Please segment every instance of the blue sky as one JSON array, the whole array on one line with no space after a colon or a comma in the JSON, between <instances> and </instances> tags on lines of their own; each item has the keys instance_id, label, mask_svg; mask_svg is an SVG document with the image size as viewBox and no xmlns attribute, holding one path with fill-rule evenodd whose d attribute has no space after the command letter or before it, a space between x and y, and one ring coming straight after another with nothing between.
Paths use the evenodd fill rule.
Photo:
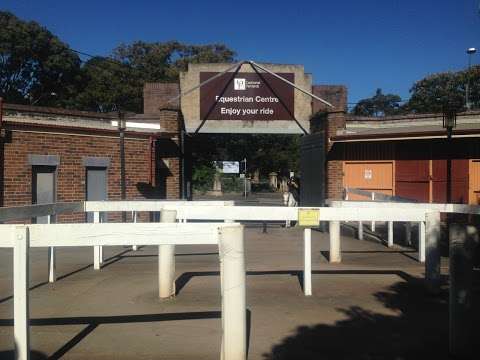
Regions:
<instances>
[{"instance_id":1,"label":"blue sky","mask_svg":"<svg viewBox=\"0 0 480 360\"><path fill-rule=\"evenodd\" d=\"M207 0L157 1L138 0L134 1L102 0L93 1L15 0L1 0L0 9L11 11L23 19L34 20L44 25L74 49L98 55L108 55L116 45L137 40L152 41L178 40L185 43L202 44L218 42L224 43L237 52L237 58L266 62L303 64L307 72L312 72L316 84L343 84L348 86L350 103L371 96L379 86L385 92L397 93L403 98L409 98L409 90L414 81L434 72L459 70L467 66L466 47L480 47L480 25L479 0L403 0L263 1L211 1ZM480 63L480 53L473 57L473 63Z\"/></svg>"}]
</instances>

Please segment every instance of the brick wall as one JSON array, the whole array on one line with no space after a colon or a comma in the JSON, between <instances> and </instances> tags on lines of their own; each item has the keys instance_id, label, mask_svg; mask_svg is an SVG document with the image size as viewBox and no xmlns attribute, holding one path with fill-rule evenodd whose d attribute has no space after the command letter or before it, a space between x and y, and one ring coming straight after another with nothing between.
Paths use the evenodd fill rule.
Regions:
<instances>
[{"instance_id":1,"label":"brick wall","mask_svg":"<svg viewBox=\"0 0 480 360\"><path fill-rule=\"evenodd\" d=\"M330 137L335 135L337 130L345 128L346 120L345 116L347 101L347 90L345 86L321 85L314 85L312 88L314 94L331 103L335 108L333 109L318 101L313 101L313 110L314 114L318 112L325 111L329 112L326 118L327 123L320 127L325 131L327 150L326 192L328 198L333 199L341 199L343 194L343 176L342 161L330 159L329 155L333 145L328 140Z\"/></svg>"},{"instance_id":2,"label":"brick wall","mask_svg":"<svg viewBox=\"0 0 480 360\"><path fill-rule=\"evenodd\" d=\"M115 137L99 136L83 136L72 134L28 132L15 131L6 131L6 136L2 137L3 155L3 206L12 206L29 205L32 201L32 167L28 161L28 154L45 155L59 155L60 163L57 169L57 202L64 202L81 201L85 200L85 178L86 174L83 162L83 157L106 157L110 159L107 190L109 200L121 200L120 179L119 139ZM156 193L151 188L149 160L150 143L148 138L131 137L127 133L125 141L126 167L126 191L127 199L140 199L156 197ZM170 159L171 175L167 180L166 194L167 198L177 199L179 194L179 183L178 178L179 168L178 159ZM81 213L74 216L61 216L60 221L81 221L85 218ZM155 166L155 156L152 156L152 165Z\"/></svg>"},{"instance_id":3,"label":"brick wall","mask_svg":"<svg viewBox=\"0 0 480 360\"><path fill-rule=\"evenodd\" d=\"M181 167L180 134L182 120L179 106L180 101L169 102L171 99L180 94L180 87L178 83L146 83L144 86L144 113L147 115L159 115L161 130L177 134L178 135L168 142L161 141L157 147L157 151L159 159L159 171L163 174L168 174L166 180L167 198L181 198Z\"/></svg>"}]
</instances>

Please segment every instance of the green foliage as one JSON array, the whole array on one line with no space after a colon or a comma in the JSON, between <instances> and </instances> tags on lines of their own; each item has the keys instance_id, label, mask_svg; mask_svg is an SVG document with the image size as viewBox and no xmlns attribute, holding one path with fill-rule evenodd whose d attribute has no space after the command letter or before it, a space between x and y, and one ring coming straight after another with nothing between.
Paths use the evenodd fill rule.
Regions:
<instances>
[{"instance_id":1,"label":"green foliage","mask_svg":"<svg viewBox=\"0 0 480 360\"><path fill-rule=\"evenodd\" d=\"M411 99L406 105L406 111L418 113L438 112L442 112L444 106L447 104L454 107L458 110L464 110L466 99L466 93L465 89L468 81L470 85L470 101L473 108L480 108L480 66L476 65L469 70L454 72L448 72L433 74L423 79L416 82L411 89Z\"/></svg>"},{"instance_id":2,"label":"green foliage","mask_svg":"<svg viewBox=\"0 0 480 360\"><path fill-rule=\"evenodd\" d=\"M49 31L35 22L27 22L19 19L11 13L0 11L0 95L8 102L41 105L65 105L75 93L80 79L80 59L76 54L69 50L69 47Z\"/></svg>"},{"instance_id":3,"label":"green foliage","mask_svg":"<svg viewBox=\"0 0 480 360\"><path fill-rule=\"evenodd\" d=\"M213 181L215 172L215 168L211 165L202 164L197 166L193 169L192 180L192 185L195 190L203 191L207 191L212 189L213 185Z\"/></svg>"},{"instance_id":4,"label":"green foliage","mask_svg":"<svg viewBox=\"0 0 480 360\"><path fill-rule=\"evenodd\" d=\"M394 94L383 94L381 89L377 89L375 94L373 97L360 100L353 109L352 112L354 115L363 116L379 116L392 115L398 113L400 106L401 97Z\"/></svg>"},{"instance_id":5,"label":"green foliage","mask_svg":"<svg viewBox=\"0 0 480 360\"><path fill-rule=\"evenodd\" d=\"M95 111L111 111L119 109L141 113L143 101L142 93L145 82L171 82L178 81L179 72L186 70L188 63L211 62L232 62L235 54L224 45L187 45L174 41L163 43L156 42L152 43L138 41L131 44L122 44L115 49L111 58L94 58L88 61L83 68L85 83L83 90L77 98L78 106L83 109Z\"/></svg>"},{"instance_id":6,"label":"green foliage","mask_svg":"<svg viewBox=\"0 0 480 360\"><path fill-rule=\"evenodd\" d=\"M248 173L260 169L262 175L267 176L270 172L274 171L282 174L298 170L299 147L300 135L282 135L260 134L251 135L237 134L211 134L205 135L199 134L194 136L190 139L192 147L192 158L195 159L194 167L204 164L210 164L214 161L240 161L247 157Z\"/></svg>"}]
</instances>

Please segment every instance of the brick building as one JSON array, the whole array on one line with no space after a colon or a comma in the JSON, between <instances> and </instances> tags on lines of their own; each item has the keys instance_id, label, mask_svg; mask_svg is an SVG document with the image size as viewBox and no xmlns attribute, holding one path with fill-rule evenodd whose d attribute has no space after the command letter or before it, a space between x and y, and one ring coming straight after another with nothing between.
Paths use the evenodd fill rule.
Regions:
<instances>
[{"instance_id":1,"label":"brick building","mask_svg":"<svg viewBox=\"0 0 480 360\"><path fill-rule=\"evenodd\" d=\"M480 204L480 111L472 111L457 114L456 126L453 130L452 138L448 139L446 130L443 126L443 114L423 114L383 117L385 118L346 117L343 126L338 127L335 133L329 135L330 150L328 156L329 163L334 162L341 165L341 177L336 180L339 188L344 192L349 189L357 189L394 196L421 202L430 202L443 203L448 202L459 203ZM366 199L362 195L351 193L349 199Z\"/></svg>"},{"instance_id":2,"label":"brick building","mask_svg":"<svg viewBox=\"0 0 480 360\"><path fill-rule=\"evenodd\" d=\"M0 152L0 206L17 206L52 201L65 202L87 200L121 200L119 133L116 124L117 114L106 114L31 106L3 104L1 123ZM125 131L126 183L126 199L177 199L181 197L180 177L181 155L179 145L179 116L174 107L162 110L153 105L146 86L145 113L127 116L127 127Z\"/></svg>"}]
</instances>

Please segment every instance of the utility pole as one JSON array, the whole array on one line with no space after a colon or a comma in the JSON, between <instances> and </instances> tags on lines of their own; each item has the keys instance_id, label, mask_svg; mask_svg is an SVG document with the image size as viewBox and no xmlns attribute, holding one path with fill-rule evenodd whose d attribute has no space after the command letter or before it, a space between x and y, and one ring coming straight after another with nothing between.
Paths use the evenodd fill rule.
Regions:
<instances>
[{"instance_id":1,"label":"utility pole","mask_svg":"<svg viewBox=\"0 0 480 360\"><path fill-rule=\"evenodd\" d=\"M125 160L125 135L126 123L124 113L118 110L118 122L120 153L120 170L121 174L120 175L121 179L120 183L121 187L121 200L126 200L126 183ZM126 222L126 212L122 212L122 222Z\"/></svg>"},{"instance_id":2,"label":"utility pole","mask_svg":"<svg viewBox=\"0 0 480 360\"><path fill-rule=\"evenodd\" d=\"M248 159L244 158L244 197L247 198L247 160Z\"/></svg>"},{"instance_id":3,"label":"utility pole","mask_svg":"<svg viewBox=\"0 0 480 360\"><path fill-rule=\"evenodd\" d=\"M467 79L465 88L466 90L466 94L465 103L467 110L471 110L470 93L470 81L471 75L470 77L471 67L471 61L472 55L476 53L477 49L473 47L466 49L466 52L468 56L468 62Z\"/></svg>"}]
</instances>

